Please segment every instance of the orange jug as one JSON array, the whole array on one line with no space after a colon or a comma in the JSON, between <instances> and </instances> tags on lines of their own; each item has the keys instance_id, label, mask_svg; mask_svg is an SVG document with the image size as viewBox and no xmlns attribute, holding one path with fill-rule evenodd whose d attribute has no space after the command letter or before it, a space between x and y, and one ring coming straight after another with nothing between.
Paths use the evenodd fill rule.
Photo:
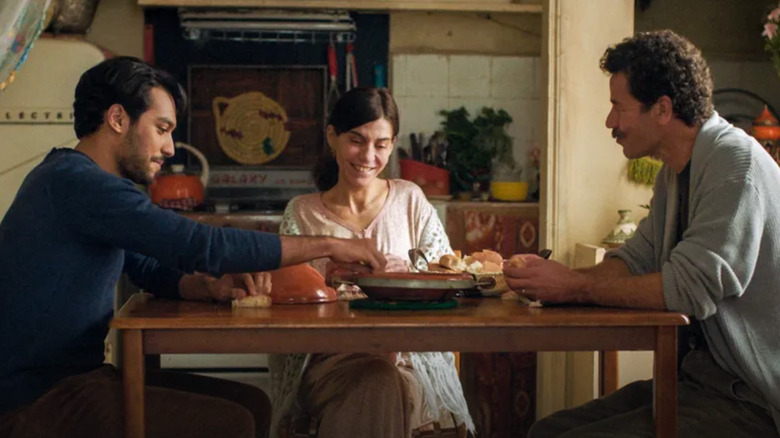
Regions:
<instances>
[{"instance_id":1,"label":"orange jug","mask_svg":"<svg viewBox=\"0 0 780 438\"><path fill-rule=\"evenodd\" d=\"M200 175L185 173L185 166L181 164L172 164L170 172L160 172L155 178L149 189L152 202L162 207L180 210L191 210L204 202L204 192L208 182L209 168L208 162L203 154L192 146L178 141L175 146L191 153L198 159L201 165L201 171Z\"/></svg>"}]
</instances>

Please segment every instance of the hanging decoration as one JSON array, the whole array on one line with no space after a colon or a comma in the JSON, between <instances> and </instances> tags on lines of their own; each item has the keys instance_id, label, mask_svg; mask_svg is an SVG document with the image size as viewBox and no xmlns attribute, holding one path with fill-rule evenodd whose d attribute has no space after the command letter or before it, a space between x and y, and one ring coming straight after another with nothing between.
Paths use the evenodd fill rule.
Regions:
<instances>
[{"instance_id":1,"label":"hanging decoration","mask_svg":"<svg viewBox=\"0 0 780 438\"><path fill-rule=\"evenodd\" d=\"M0 5L0 91L6 88L13 80L16 72L26 59L33 44L45 26L45 18L50 0L1 0Z\"/></svg>"},{"instance_id":2,"label":"hanging decoration","mask_svg":"<svg viewBox=\"0 0 780 438\"><path fill-rule=\"evenodd\" d=\"M650 186L654 186L655 179L663 164L660 160L648 157L641 157L643 158L629 160L627 176L629 180L635 183Z\"/></svg>"}]
</instances>

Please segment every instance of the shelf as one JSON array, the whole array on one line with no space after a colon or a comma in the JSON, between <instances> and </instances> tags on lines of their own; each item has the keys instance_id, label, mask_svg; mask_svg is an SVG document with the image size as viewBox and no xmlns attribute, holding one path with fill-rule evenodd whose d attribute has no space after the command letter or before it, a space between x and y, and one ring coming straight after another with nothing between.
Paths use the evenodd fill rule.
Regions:
<instances>
[{"instance_id":1,"label":"shelf","mask_svg":"<svg viewBox=\"0 0 780 438\"><path fill-rule=\"evenodd\" d=\"M441 11L484 12L533 13L542 13L541 0L527 0L520 2L516 0L402 0L296 0L138 0L138 6L195 7L210 7L221 8L225 7L311 9L344 9L358 11Z\"/></svg>"}]
</instances>

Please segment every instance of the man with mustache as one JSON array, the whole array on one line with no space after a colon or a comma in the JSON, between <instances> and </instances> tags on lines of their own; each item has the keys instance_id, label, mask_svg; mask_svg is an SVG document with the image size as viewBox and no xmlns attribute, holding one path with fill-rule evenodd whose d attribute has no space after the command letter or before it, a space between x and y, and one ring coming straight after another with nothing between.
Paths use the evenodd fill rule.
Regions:
<instances>
[{"instance_id":1,"label":"man with mustache","mask_svg":"<svg viewBox=\"0 0 780 438\"><path fill-rule=\"evenodd\" d=\"M587 270L571 270L561 264L531 255L519 256L526 266L505 265L509 287L545 302L576 302L618 307L675 310L691 315L693 322L687 333L681 332L677 433L681 437L777 437L780 423L780 335L776 325L780 309L780 173L777 165L755 139L729 124L713 110L710 69L697 48L686 39L667 30L637 34L606 50L600 67L610 75L610 98L612 106L605 123L627 158L654 156L665 163L656 179L650 211L634 235L619 249L609 252L604 262ZM528 436L535 438L634 437L653 436L652 381L640 381L574 409L558 412L534 424Z\"/></svg>"},{"instance_id":2,"label":"man with mustache","mask_svg":"<svg viewBox=\"0 0 780 438\"><path fill-rule=\"evenodd\" d=\"M166 159L174 154L173 132L179 111L187 107L183 89L168 74L134 58L122 57L104 61L83 74L76 88L74 105L75 131L80 143L73 149L54 149L26 178L0 225L0 437L123 437L122 380L116 369L104 364L104 341L113 312L115 284L123 271L138 286L160 297L227 301L263 292L263 275L247 274L328 256L336 263L360 262L381 269L386 261L370 242L319 237L295 237L204 225L153 205L146 194L134 185L150 183ZM147 391L147 428L149 437L265 437L268 432L270 405L265 393L247 385L183 374L164 377L151 374Z\"/></svg>"}]
</instances>

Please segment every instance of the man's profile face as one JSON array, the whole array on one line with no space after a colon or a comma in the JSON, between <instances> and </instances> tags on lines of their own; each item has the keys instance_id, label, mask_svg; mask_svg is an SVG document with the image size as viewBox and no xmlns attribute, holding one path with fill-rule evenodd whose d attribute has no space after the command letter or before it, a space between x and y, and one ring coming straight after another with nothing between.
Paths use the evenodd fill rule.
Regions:
<instances>
[{"instance_id":1,"label":"man's profile face","mask_svg":"<svg viewBox=\"0 0 780 438\"><path fill-rule=\"evenodd\" d=\"M155 87L149 91L151 101L148 109L131 125L129 130L122 140L118 162L119 169L123 177L127 178L138 184L148 184L152 182L155 175L159 172L166 157L171 157L174 153L174 143L172 137L172 133L176 126L176 118L175 105L173 99L163 88Z\"/></svg>"},{"instance_id":2,"label":"man's profile face","mask_svg":"<svg viewBox=\"0 0 780 438\"><path fill-rule=\"evenodd\" d=\"M612 75L610 79L610 99L612 106L606 120L606 127L612 131L612 135L623 148L623 152L626 157L631 159L651 155L655 152L658 142L658 130L650 111L644 108L642 104L630 93L628 80L625 74L619 72Z\"/></svg>"}]
</instances>

